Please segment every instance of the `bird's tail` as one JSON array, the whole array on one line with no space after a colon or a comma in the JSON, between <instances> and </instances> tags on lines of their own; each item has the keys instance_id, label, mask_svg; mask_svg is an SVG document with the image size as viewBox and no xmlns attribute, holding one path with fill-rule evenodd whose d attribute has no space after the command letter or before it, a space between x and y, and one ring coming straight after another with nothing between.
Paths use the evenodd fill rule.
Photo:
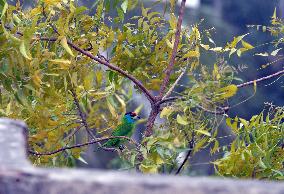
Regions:
<instances>
[{"instance_id":1,"label":"bird's tail","mask_svg":"<svg viewBox=\"0 0 284 194\"><path fill-rule=\"evenodd\" d=\"M108 147L108 142L106 142L102 144L98 144L99 146L92 152L95 152L100 151L98 150L105 148L103 147Z\"/></svg>"}]
</instances>

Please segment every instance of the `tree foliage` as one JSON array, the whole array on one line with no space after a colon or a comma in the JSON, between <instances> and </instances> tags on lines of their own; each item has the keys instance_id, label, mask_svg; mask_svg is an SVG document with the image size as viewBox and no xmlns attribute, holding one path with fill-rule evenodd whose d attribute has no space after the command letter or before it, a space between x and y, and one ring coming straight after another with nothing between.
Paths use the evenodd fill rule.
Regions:
<instances>
[{"instance_id":1,"label":"tree foliage","mask_svg":"<svg viewBox=\"0 0 284 194\"><path fill-rule=\"evenodd\" d=\"M238 89L246 85L256 85L256 81L237 85L232 83L235 79L234 70L224 59L236 54L240 57L255 47L244 40L246 35L237 36L225 46L217 46L211 36L212 29L201 30L202 23L181 27L185 0L183 0L178 16L175 11L179 8L173 0L165 8L165 13L156 12L153 7L145 8L141 2L124 0L99 0L94 6L96 11L94 15L88 15L88 8L79 6L72 0L42 0L30 10L23 10L19 3L14 6L7 4L4 0L0 0L1 19L0 40L1 46L0 50L1 62L0 76L1 90L1 116L22 119L29 125L29 140L31 159L36 165L53 165L57 166L74 165L74 159L83 159L79 156L87 149L81 145L77 145L76 135L77 131L86 131L85 144L97 143L100 147L101 136L108 136L111 130L117 126L121 116L125 112L135 90L146 96L151 106L151 113L147 121L147 129L140 144L130 139L130 146L122 151L114 148L127 163L130 168L136 167L144 173L170 172L179 168L177 159L181 152L187 151L189 157L213 143L212 154L219 150L217 135L219 126L229 108L228 100L236 94ZM274 136L278 134L277 115L272 120L252 122L243 128L234 128L238 138L234 142L251 140L245 138L257 129L267 130L272 121L277 128ZM236 157L227 157L216 163L219 174L232 175L233 170L228 170L233 161L253 146L234 143L242 146ZM175 94L174 90L182 77L189 77L189 82L180 93ZM201 58L204 54L211 56L213 61L209 64L203 64ZM153 125L158 113L166 121L160 125ZM273 140L260 150L260 155L277 142ZM263 146L257 141L264 141L262 136L253 141L254 147ZM134 9L140 11L134 17L127 19L128 14ZM261 168L269 165L262 159L249 162L261 162ZM242 176L241 168L234 167L240 172L234 176ZM273 168L274 172L280 172L281 168ZM154 97L153 93L158 91L159 95ZM252 171L259 172L258 169L252 167ZM245 129L247 134L239 132ZM140 105L136 111L142 110Z\"/></svg>"}]
</instances>

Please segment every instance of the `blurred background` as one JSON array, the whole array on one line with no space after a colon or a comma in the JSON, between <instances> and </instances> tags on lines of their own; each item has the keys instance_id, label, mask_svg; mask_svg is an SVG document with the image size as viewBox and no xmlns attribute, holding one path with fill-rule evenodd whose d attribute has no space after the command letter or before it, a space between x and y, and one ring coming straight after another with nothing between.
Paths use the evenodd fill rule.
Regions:
<instances>
[{"instance_id":1,"label":"blurred background","mask_svg":"<svg viewBox=\"0 0 284 194\"><path fill-rule=\"evenodd\" d=\"M217 46L222 46L233 40L233 37L251 32L251 35L246 36L245 40L255 46L272 41L274 39L268 33L264 33L247 27L247 25L269 25L275 8L277 9L278 17L283 17L284 13L284 0L191 0L187 0L186 9L183 23L184 27L192 24L197 23L204 19L201 25L203 29L214 27L216 31L212 35ZM231 117L237 116L248 119L253 115L259 113L263 108L265 102L273 102L275 105L282 106L284 101L283 84L283 78L280 77L258 84L256 95L249 100L230 110L229 115ZM279 60L265 69L260 69L261 65L267 64L276 60L276 58L253 56L253 52L262 52L276 50L269 44L260 47L252 51L245 54L240 58L235 55L226 62L237 69L236 76L245 82L273 73L283 68L283 60ZM194 175L209 175L214 173L214 168L209 162L220 156L210 156L209 148L202 151L191 159L191 167L187 173ZM83 156L88 163L88 165L79 162L78 166L90 168L115 168L119 161L113 160L114 154L100 152L94 153L92 147L87 154ZM253 94L253 87L248 87L239 90L237 96L229 103L232 105L239 103ZM149 113L149 106L142 95L134 94L133 103L136 107L145 101L142 115L145 119ZM96 0L77 0L78 4L90 8L90 15L94 14ZM32 7L35 1L31 0L21 0L20 2L27 8ZM220 130L220 136L230 135L230 132L223 126ZM214 61L209 58L203 58L202 63L209 65L213 65ZM148 0L144 0L144 7L151 7L154 1ZM126 20L136 14L141 13L134 10L127 15ZM163 12L164 7L155 5L152 9ZM228 144L233 138L225 138L222 142L223 145ZM135 135L136 140L142 137L139 129ZM9 3L14 4L17 0L9 0ZM167 3L170 0L161 0L161 2ZM186 83L186 78L180 82ZM237 85L242 81L236 81ZM138 126L141 130L144 126ZM176 12L179 10L177 6ZM131 106L127 108L131 110Z\"/></svg>"}]
</instances>

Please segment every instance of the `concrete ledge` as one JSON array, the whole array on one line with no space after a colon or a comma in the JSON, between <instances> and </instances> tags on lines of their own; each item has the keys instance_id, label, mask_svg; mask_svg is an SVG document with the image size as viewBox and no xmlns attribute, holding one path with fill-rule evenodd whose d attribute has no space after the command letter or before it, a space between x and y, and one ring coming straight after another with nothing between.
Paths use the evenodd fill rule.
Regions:
<instances>
[{"instance_id":1,"label":"concrete ledge","mask_svg":"<svg viewBox=\"0 0 284 194\"><path fill-rule=\"evenodd\" d=\"M17 121L13 121L5 119L0 119L0 154L1 157L5 156L5 153L9 152L13 153L8 157L0 158L0 194L134 194L198 194L284 194L284 182L273 182L246 180L223 179L217 178L198 178L152 175L146 175L109 171L82 170L70 169L58 169L54 168L46 169L32 167L27 159L25 145L25 138L23 131L27 127L22 123L18 124ZM7 137L12 135L12 140ZM17 161L9 161L15 159L15 155ZM2 139L8 138L8 141Z\"/></svg>"}]
</instances>

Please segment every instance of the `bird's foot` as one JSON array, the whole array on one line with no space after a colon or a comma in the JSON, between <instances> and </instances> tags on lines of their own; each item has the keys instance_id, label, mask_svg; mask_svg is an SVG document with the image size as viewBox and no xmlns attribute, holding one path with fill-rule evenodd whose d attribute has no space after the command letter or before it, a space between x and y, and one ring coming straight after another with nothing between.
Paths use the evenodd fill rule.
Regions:
<instances>
[{"instance_id":1,"label":"bird's foot","mask_svg":"<svg viewBox=\"0 0 284 194\"><path fill-rule=\"evenodd\" d=\"M124 145L120 145L119 147L120 151L123 151L126 147Z\"/></svg>"}]
</instances>

